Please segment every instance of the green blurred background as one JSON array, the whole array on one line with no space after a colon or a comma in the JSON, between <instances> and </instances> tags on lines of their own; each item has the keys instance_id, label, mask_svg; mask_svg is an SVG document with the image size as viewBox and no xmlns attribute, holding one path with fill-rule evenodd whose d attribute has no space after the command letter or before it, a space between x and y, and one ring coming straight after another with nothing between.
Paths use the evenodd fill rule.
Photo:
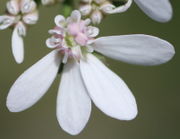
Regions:
<instances>
[{"instance_id":1,"label":"green blurred background","mask_svg":"<svg viewBox=\"0 0 180 139\"><path fill-rule=\"evenodd\" d=\"M149 18L134 4L126 13L108 16L100 26L101 30L101 36L105 36L140 33L157 36L169 41L175 46L176 54L172 61L166 64L154 67L144 67L131 65L108 59L110 68L123 78L133 92L137 100L139 113L135 120L127 122L115 120L106 116L95 107L93 109L90 120L85 129L79 136L71 136L64 132L59 126L56 119L56 97L60 79L59 75L45 96L35 105L31 108L21 113L9 113L5 105L6 99L9 89L18 76L26 69L50 51L45 45L45 41L49 36L47 32L50 29L54 26L53 19L55 15L59 13L60 6L50 7L40 7L40 19L38 24L29 29L27 36L25 39L25 62L20 65L16 64L11 53L11 30L9 29L0 32L0 113L0 139L72 139L124 139L180 139L180 133L180 73L179 75L180 67L180 27L180 13L179 0L171 0L174 10L174 17L169 23L163 24L155 22ZM6 0L0 0L0 14L3 14Z\"/></svg>"}]
</instances>

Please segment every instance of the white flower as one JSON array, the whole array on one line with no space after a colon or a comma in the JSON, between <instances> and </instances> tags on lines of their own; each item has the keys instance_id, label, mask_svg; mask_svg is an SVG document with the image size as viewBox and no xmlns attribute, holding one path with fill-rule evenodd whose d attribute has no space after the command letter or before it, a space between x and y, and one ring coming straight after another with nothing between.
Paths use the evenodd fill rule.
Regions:
<instances>
[{"instance_id":1,"label":"white flower","mask_svg":"<svg viewBox=\"0 0 180 139\"><path fill-rule=\"evenodd\" d=\"M170 60L173 56L175 52L173 46L166 41L155 37L141 34L133 35L111 36L94 39L100 31L95 27L89 26L91 20L81 20L81 14L77 11L73 11L72 16L66 19L60 15L55 18L56 27L48 32L53 36L46 41L48 47L55 49L23 73L15 82L10 90L7 99L7 107L12 112L19 112L25 110L33 105L46 93L56 77L60 68L63 68L60 86L58 91L57 104L57 118L59 123L63 130L73 135L79 134L82 131L89 119L91 111L91 101L104 113L109 116L121 120L131 120L135 118L137 114L137 107L135 99L129 88L127 86L124 81L109 69L95 56L93 50L111 58L132 64L145 65L156 65L164 63Z\"/></svg>"},{"instance_id":2,"label":"white flower","mask_svg":"<svg viewBox=\"0 0 180 139\"><path fill-rule=\"evenodd\" d=\"M120 13L125 11L131 6L132 2L132 0L127 0L127 1L124 5L118 6L113 5L113 0L81 0L81 5L80 9L81 13L85 16L88 16L95 17L94 19L92 18L93 23L98 24L99 24L100 18L101 20L104 14L109 14ZM171 5L169 1L170 0L134 0L137 5L150 17L155 20L161 22L166 22L170 20L172 18L173 12ZM114 2L118 2L117 0ZM119 1L120 3L120 0Z\"/></svg>"},{"instance_id":3,"label":"white flower","mask_svg":"<svg viewBox=\"0 0 180 139\"><path fill-rule=\"evenodd\" d=\"M132 4L132 0L127 0L127 2L124 2L126 3L117 7L114 5L113 5L112 1L108 0L81 0L81 5L79 10L80 10L83 16L90 16L92 20L93 24L99 24L101 21L104 15L117 13L121 13L126 11L131 5Z\"/></svg>"},{"instance_id":4,"label":"white flower","mask_svg":"<svg viewBox=\"0 0 180 139\"><path fill-rule=\"evenodd\" d=\"M169 21L172 17L173 13L172 7L169 1L170 0L134 0L139 7L150 17L155 20L159 22L165 22Z\"/></svg>"},{"instance_id":5,"label":"white flower","mask_svg":"<svg viewBox=\"0 0 180 139\"><path fill-rule=\"evenodd\" d=\"M38 12L36 8L36 3L32 0L9 0L11 1L7 2L7 10L8 14L6 15L0 16L0 30L3 30L7 28L12 26L14 29L12 35L12 51L15 59L17 63L22 63L24 59L24 50L23 37L26 36L26 25L32 25L36 23L38 19Z\"/></svg>"}]
</instances>

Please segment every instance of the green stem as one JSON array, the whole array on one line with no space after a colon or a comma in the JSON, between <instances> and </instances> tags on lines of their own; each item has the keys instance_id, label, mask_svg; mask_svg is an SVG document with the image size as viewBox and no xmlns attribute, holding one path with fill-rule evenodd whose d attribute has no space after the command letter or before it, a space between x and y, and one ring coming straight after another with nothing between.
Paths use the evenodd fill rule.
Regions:
<instances>
[{"instance_id":1,"label":"green stem","mask_svg":"<svg viewBox=\"0 0 180 139\"><path fill-rule=\"evenodd\" d=\"M63 15L66 17L70 16L71 12L75 9L75 1L73 0L65 0L63 3Z\"/></svg>"}]
</instances>

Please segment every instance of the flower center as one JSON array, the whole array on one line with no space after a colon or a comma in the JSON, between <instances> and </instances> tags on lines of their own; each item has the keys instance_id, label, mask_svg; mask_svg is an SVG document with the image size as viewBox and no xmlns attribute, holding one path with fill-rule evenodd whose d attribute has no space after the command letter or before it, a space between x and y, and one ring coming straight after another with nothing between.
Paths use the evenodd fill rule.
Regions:
<instances>
[{"instance_id":1,"label":"flower center","mask_svg":"<svg viewBox=\"0 0 180 139\"><path fill-rule=\"evenodd\" d=\"M89 45L96 36L98 35L99 31L96 27L89 26L90 22L90 20L81 20L80 13L76 13L78 12L76 10L69 18L65 19L65 18L61 16L57 16L56 21L56 27L52 30L49 31L49 33L53 35L53 36L46 41L48 47L51 48L57 48L55 49L59 50L60 54L64 56L63 61L63 63L66 63L68 59L69 58L73 58L78 61L81 59L84 54L89 52L91 52L87 50L91 47ZM92 48L91 51L92 53Z\"/></svg>"}]
</instances>

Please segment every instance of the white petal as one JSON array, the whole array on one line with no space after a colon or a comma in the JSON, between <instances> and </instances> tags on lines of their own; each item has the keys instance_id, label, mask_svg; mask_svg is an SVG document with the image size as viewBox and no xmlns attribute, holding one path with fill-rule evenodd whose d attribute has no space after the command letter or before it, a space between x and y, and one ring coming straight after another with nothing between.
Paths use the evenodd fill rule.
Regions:
<instances>
[{"instance_id":1,"label":"white petal","mask_svg":"<svg viewBox=\"0 0 180 139\"><path fill-rule=\"evenodd\" d=\"M132 64L145 65L149 65L149 66L153 65L157 65L168 62L174 55L175 53L174 47L171 44L164 40L160 39L156 37L145 35L139 34L135 34L137 35L129 35L115 36L103 37L96 40L95 41L93 45L94 45L94 49L102 54L111 58Z\"/></svg>"},{"instance_id":2,"label":"white petal","mask_svg":"<svg viewBox=\"0 0 180 139\"><path fill-rule=\"evenodd\" d=\"M95 24L100 24L103 18L103 17L102 13L98 10L94 10L96 11L92 12L91 17L92 23Z\"/></svg>"},{"instance_id":3,"label":"white petal","mask_svg":"<svg viewBox=\"0 0 180 139\"><path fill-rule=\"evenodd\" d=\"M27 24L31 24L29 25L36 24L39 18L39 14L38 11L34 11L33 13L27 14L24 16L23 17L23 21Z\"/></svg>"},{"instance_id":4,"label":"white petal","mask_svg":"<svg viewBox=\"0 0 180 139\"><path fill-rule=\"evenodd\" d=\"M22 36L19 34L19 26L16 26L13 31L12 36L12 52L15 59L18 64L22 63L24 59L24 44Z\"/></svg>"},{"instance_id":5,"label":"white petal","mask_svg":"<svg viewBox=\"0 0 180 139\"><path fill-rule=\"evenodd\" d=\"M56 29L51 29L47 32L52 35L57 35L55 34L59 35L63 35L63 31L59 29L60 30Z\"/></svg>"},{"instance_id":6,"label":"white petal","mask_svg":"<svg viewBox=\"0 0 180 139\"><path fill-rule=\"evenodd\" d=\"M28 13L33 12L36 8L36 3L32 0L21 0L21 12L24 13Z\"/></svg>"},{"instance_id":7,"label":"white petal","mask_svg":"<svg viewBox=\"0 0 180 139\"><path fill-rule=\"evenodd\" d=\"M16 26L18 29L18 34L21 36L26 36L26 27L23 22L20 21Z\"/></svg>"},{"instance_id":8,"label":"white petal","mask_svg":"<svg viewBox=\"0 0 180 139\"><path fill-rule=\"evenodd\" d=\"M2 16L0 16L0 30L3 30L9 27L15 23L16 18L14 16L10 16L4 15Z\"/></svg>"},{"instance_id":9,"label":"white petal","mask_svg":"<svg viewBox=\"0 0 180 139\"><path fill-rule=\"evenodd\" d=\"M70 134L75 135L79 134L83 129L87 123L89 119L91 111L91 101L88 95L87 96L87 91L82 80L81 74L80 73L79 64L74 62L70 62L65 65L61 80L57 101L57 117L61 127L67 132Z\"/></svg>"},{"instance_id":10,"label":"white petal","mask_svg":"<svg viewBox=\"0 0 180 139\"><path fill-rule=\"evenodd\" d=\"M137 107L135 99L131 92L127 86L122 79L121 79L114 73L110 70L103 64L97 58L90 54L87 55L87 60L82 60L80 63L80 67L83 79L88 91L91 98L97 107L101 110L106 114L111 117L122 120L130 120L136 117L137 113Z\"/></svg>"},{"instance_id":11,"label":"white petal","mask_svg":"<svg viewBox=\"0 0 180 139\"><path fill-rule=\"evenodd\" d=\"M80 11L76 10L74 10L71 15L71 20L74 22L79 22L81 19L81 15Z\"/></svg>"},{"instance_id":12,"label":"white petal","mask_svg":"<svg viewBox=\"0 0 180 139\"><path fill-rule=\"evenodd\" d=\"M12 0L8 2L7 2L6 6L9 13L15 15L16 15L20 12L19 5L17 0Z\"/></svg>"},{"instance_id":13,"label":"white petal","mask_svg":"<svg viewBox=\"0 0 180 139\"><path fill-rule=\"evenodd\" d=\"M120 13L124 12L128 10L132 3L132 0L128 0L125 4L118 7L115 7L114 5L107 3L108 4L103 4L100 8L105 14L109 14Z\"/></svg>"},{"instance_id":14,"label":"white petal","mask_svg":"<svg viewBox=\"0 0 180 139\"><path fill-rule=\"evenodd\" d=\"M30 107L36 103L46 92L49 88L54 80L57 74L59 67L61 58L59 56L58 51L54 50L39 61L23 73L15 82L11 88L7 98L7 105L8 109L12 112L19 112L24 110Z\"/></svg>"},{"instance_id":15,"label":"white petal","mask_svg":"<svg viewBox=\"0 0 180 139\"><path fill-rule=\"evenodd\" d=\"M86 16L90 14L92 10L92 6L89 4L84 4L86 5L81 5L79 11L80 9L81 14L84 16Z\"/></svg>"},{"instance_id":16,"label":"white petal","mask_svg":"<svg viewBox=\"0 0 180 139\"><path fill-rule=\"evenodd\" d=\"M170 0L135 0L136 4L150 17L155 20L161 22L166 22L170 20L172 18L173 12L171 5L169 1Z\"/></svg>"},{"instance_id":17,"label":"white petal","mask_svg":"<svg viewBox=\"0 0 180 139\"><path fill-rule=\"evenodd\" d=\"M94 37L98 36L99 32L99 28L91 26L88 26L87 29L87 33L88 37Z\"/></svg>"},{"instance_id":18,"label":"white petal","mask_svg":"<svg viewBox=\"0 0 180 139\"><path fill-rule=\"evenodd\" d=\"M59 46L62 40L60 38L56 38L53 37L49 38L46 40L46 44L48 48L55 48Z\"/></svg>"},{"instance_id":19,"label":"white petal","mask_svg":"<svg viewBox=\"0 0 180 139\"><path fill-rule=\"evenodd\" d=\"M63 28L65 24L65 20L64 16L60 15L57 15L54 20L55 24L59 27Z\"/></svg>"}]
</instances>

